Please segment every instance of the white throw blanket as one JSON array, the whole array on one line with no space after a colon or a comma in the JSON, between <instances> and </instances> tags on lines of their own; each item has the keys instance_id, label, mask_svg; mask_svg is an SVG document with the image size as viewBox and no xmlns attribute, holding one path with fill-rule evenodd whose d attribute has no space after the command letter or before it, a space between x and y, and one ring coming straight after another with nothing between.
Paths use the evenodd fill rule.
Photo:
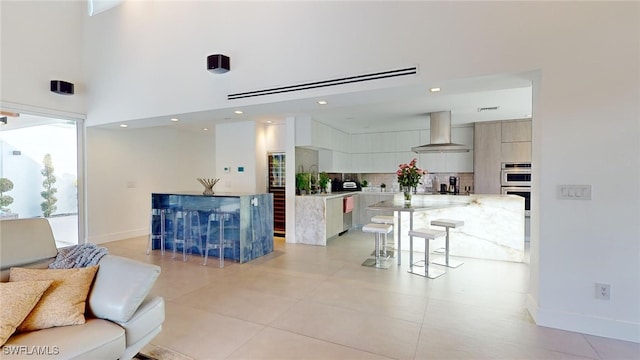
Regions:
<instances>
[{"instance_id":1,"label":"white throw blanket","mask_svg":"<svg viewBox=\"0 0 640 360\"><path fill-rule=\"evenodd\" d=\"M97 265L101 258L109 253L107 248L98 246L91 243L82 244L59 249L56 259L49 265L49 269L58 269L79 268Z\"/></svg>"}]
</instances>

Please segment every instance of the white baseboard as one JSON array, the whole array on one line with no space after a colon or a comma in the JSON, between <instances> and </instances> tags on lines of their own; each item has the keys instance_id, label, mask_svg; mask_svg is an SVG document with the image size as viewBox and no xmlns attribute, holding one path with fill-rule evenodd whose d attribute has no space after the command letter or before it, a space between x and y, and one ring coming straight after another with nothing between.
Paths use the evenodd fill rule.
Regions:
<instances>
[{"instance_id":1,"label":"white baseboard","mask_svg":"<svg viewBox=\"0 0 640 360\"><path fill-rule=\"evenodd\" d=\"M114 233L97 235L93 235L88 237L88 242L96 244L99 244L114 241L122 240L130 238L143 236L147 236L149 232L148 227L143 229L139 229L135 230L125 231Z\"/></svg>"},{"instance_id":2,"label":"white baseboard","mask_svg":"<svg viewBox=\"0 0 640 360\"><path fill-rule=\"evenodd\" d=\"M538 326L542 326L575 332L591 335L604 337L633 342L640 343L640 323L636 323L608 318L597 317L592 315L566 312L557 310L540 308L534 298L529 293L527 296L527 308L530 314Z\"/></svg>"}]
</instances>

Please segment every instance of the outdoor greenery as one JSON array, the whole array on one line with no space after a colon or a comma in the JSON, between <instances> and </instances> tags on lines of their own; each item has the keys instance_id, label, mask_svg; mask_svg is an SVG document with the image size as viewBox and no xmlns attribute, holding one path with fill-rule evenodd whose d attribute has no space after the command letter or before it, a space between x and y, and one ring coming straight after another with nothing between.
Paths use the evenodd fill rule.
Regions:
<instances>
[{"instance_id":1,"label":"outdoor greenery","mask_svg":"<svg viewBox=\"0 0 640 360\"><path fill-rule=\"evenodd\" d=\"M41 204L41 208L43 212L43 217L49 217L56 212L57 208L56 204L57 200L54 193L57 193L57 189L54 185L56 181L56 178L54 174L54 168L52 164L51 154L46 154L43 160L44 167L41 171L41 173L45 178L43 182L44 191L41 192L41 196L45 199Z\"/></svg>"},{"instance_id":2,"label":"outdoor greenery","mask_svg":"<svg viewBox=\"0 0 640 360\"><path fill-rule=\"evenodd\" d=\"M12 181L7 178L0 178L0 211L8 213L12 211L7 207L14 201L13 197L3 194L13 189L14 185Z\"/></svg>"}]
</instances>

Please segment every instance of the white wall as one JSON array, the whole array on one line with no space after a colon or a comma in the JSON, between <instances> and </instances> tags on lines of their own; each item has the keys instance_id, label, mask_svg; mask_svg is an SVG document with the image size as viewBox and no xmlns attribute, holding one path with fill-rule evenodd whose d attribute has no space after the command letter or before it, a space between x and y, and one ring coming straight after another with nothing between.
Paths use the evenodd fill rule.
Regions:
<instances>
[{"instance_id":1,"label":"white wall","mask_svg":"<svg viewBox=\"0 0 640 360\"><path fill-rule=\"evenodd\" d=\"M202 177L215 177L215 152L213 131L203 132L182 131L167 127L160 127L141 129L107 129L92 127L87 129L87 162L88 242L99 243L148 234L151 192L191 191L200 192L205 189L195 178Z\"/></svg>"},{"instance_id":2,"label":"white wall","mask_svg":"<svg viewBox=\"0 0 640 360\"><path fill-rule=\"evenodd\" d=\"M640 342L640 189L632 185L640 183L639 42L640 3L632 2L445 2L250 2L130 2L88 20L85 28L87 81L90 88L87 125L167 114L228 107L225 94L417 64L421 67L418 79L434 81L503 73L529 72L534 82L533 144L535 176L533 198L531 284L529 307L538 324ZM12 72L11 78L30 77L33 70L18 63L34 64L35 57L14 51L8 66L5 60L5 19L14 15L31 16L30 23L45 21L46 15L30 11L6 13L9 8L2 2L3 58L2 101L7 83L17 87L18 81L5 81L5 73ZM592 201L562 201L554 198L558 184L592 184ZM213 52L231 55L232 72L216 77L204 70L205 57ZM258 101L277 101L298 97L363 89L357 85L264 97ZM23 96L10 96L33 105L47 106L51 102L32 85ZM612 295L610 302L594 299L595 282L611 283ZM31 45L63 44L64 36L27 37ZM111 207L104 208L89 197L89 206L104 219L110 216ZM10 41L16 49L23 38L15 31ZM53 73L55 69L45 64L37 73ZM234 102L237 106L258 102L254 99ZM95 173L89 174L89 182L95 181Z\"/></svg>"},{"instance_id":3,"label":"white wall","mask_svg":"<svg viewBox=\"0 0 640 360\"><path fill-rule=\"evenodd\" d=\"M222 192L253 192L257 191L257 174L261 171L266 174L266 170L261 170L257 167L258 161L257 153L261 148L265 165L266 163L266 154L264 151L264 146L261 147L256 140L257 130L256 123L252 121L220 124L216 125L216 138L215 142L216 150L215 154L217 167L217 177L221 178L216 190ZM244 171L240 172L238 167L243 167ZM259 191L266 191L262 187ZM229 171L224 171L226 167Z\"/></svg>"},{"instance_id":4,"label":"white wall","mask_svg":"<svg viewBox=\"0 0 640 360\"><path fill-rule=\"evenodd\" d=\"M83 39L83 19L86 12L86 4L81 1L1 1L0 6L0 29L2 49L0 53L0 99L3 109L24 110L25 106L33 110L34 105L42 112L52 113L59 111L78 114L82 117L85 112L86 92L82 51ZM50 80L62 80L73 83L75 87L75 95L61 95L50 92Z\"/></svg>"}]
</instances>

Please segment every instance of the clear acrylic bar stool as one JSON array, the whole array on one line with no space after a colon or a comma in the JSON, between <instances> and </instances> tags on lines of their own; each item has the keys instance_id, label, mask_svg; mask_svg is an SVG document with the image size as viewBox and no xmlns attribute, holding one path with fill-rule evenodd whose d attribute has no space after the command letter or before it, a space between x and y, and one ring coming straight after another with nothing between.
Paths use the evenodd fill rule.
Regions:
<instances>
[{"instance_id":1,"label":"clear acrylic bar stool","mask_svg":"<svg viewBox=\"0 0 640 360\"><path fill-rule=\"evenodd\" d=\"M201 232L199 211L186 209L175 210L174 223L173 225L174 229L173 254L172 258L175 258L178 243L182 245L183 261L187 261L187 249L195 246L200 252L202 239ZM182 225L182 237L180 237L180 225ZM194 229L194 219L196 221L196 225Z\"/></svg>"},{"instance_id":2,"label":"clear acrylic bar stool","mask_svg":"<svg viewBox=\"0 0 640 360\"><path fill-rule=\"evenodd\" d=\"M224 248L230 248L233 250L235 259L235 250L234 241L225 239L225 221L229 221L230 217L229 213L222 211L215 211L209 215L208 220L207 231L204 249L204 260L203 265L207 265L209 250L218 249L219 263L220 268L224 268ZM212 229L215 230L215 226L211 225L217 222L218 224L218 235L217 239L212 237Z\"/></svg>"},{"instance_id":3,"label":"clear acrylic bar stool","mask_svg":"<svg viewBox=\"0 0 640 360\"><path fill-rule=\"evenodd\" d=\"M171 210L167 209L152 208L151 211L149 230L148 244L146 252L147 256L151 253L153 246L154 240L159 239L160 243L161 254L164 255L165 251L166 229L166 214ZM154 233L154 218L159 218L160 224L160 233Z\"/></svg>"}]
</instances>

